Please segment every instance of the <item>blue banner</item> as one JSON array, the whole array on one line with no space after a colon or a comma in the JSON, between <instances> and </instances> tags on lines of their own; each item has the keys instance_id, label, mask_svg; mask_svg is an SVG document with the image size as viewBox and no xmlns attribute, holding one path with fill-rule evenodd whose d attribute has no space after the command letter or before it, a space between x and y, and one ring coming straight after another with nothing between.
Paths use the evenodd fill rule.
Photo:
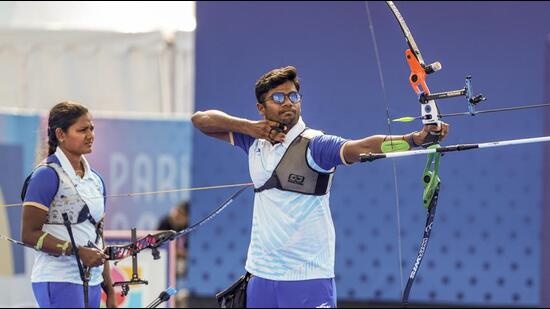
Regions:
<instances>
[{"instance_id":1,"label":"blue banner","mask_svg":"<svg viewBox=\"0 0 550 309\"><path fill-rule=\"evenodd\" d=\"M21 115L4 115L0 114L0 204L6 204L19 203L21 187L25 174L31 171L35 161L35 155L36 147L39 136L39 129L40 118L36 115L23 116ZM24 256L26 250L18 246L3 243L2 247L6 250L0 250L0 260L7 261L0 264L0 273L4 275L17 274L25 273ZM2 234L16 239L20 239L21 221L21 207L0 207L0 222L2 222L1 230Z\"/></svg>"}]
</instances>

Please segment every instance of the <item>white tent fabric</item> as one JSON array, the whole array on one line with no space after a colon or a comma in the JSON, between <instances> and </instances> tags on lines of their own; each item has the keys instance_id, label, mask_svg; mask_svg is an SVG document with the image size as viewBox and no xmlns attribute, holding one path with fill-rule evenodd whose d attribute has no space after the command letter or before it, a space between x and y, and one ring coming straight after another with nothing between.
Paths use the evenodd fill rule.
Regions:
<instances>
[{"instance_id":1,"label":"white tent fabric","mask_svg":"<svg viewBox=\"0 0 550 309\"><path fill-rule=\"evenodd\" d=\"M123 33L88 31L16 30L0 30L0 107L5 108L30 109L44 111L61 101L68 100L77 101L91 108L93 112L121 114L143 113L189 115L194 109L194 32L176 32L171 40L165 39L161 32L139 33Z\"/></svg>"}]
</instances>

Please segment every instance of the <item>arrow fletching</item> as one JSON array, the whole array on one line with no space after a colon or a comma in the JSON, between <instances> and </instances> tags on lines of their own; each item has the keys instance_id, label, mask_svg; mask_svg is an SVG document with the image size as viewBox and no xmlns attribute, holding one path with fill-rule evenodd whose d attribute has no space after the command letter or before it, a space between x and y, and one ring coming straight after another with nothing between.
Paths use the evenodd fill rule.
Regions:
<instances>
[{"instance_id":1,"label":"arrow fletching","mask_svg":"<svg viewBox=\"0 0 550 309\"><path fill-rule=\"evenodd\" d=\"M392 122L410 122L414 121L418 119L417 117L400 117L402 118L397 118L392 120Z\"/></svg>"}]
</instances>

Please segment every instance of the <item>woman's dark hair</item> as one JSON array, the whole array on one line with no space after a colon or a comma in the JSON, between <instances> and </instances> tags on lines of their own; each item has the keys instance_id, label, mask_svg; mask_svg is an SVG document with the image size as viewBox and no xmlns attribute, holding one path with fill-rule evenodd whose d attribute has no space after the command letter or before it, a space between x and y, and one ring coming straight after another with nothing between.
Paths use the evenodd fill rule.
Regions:
<instances>
[{"instance_id":1,"label":"woman's dark hair","mask_svg":"<svg viewBox=\"0 0 550 309\"><path fill-rule=\"evenodd\" d=\"M65 101L57 104L50 110L48 121L48 156L54 154L59 143L55 132L58 127L64 131L62 132L67 132L68 128L72 126L80 117L88 113L88 109L84 106L78 103L69 101Z\"/></svg>"},{"instance_id":2,"label":"woman's dark hair","mask_svg":"<svg viewBox=\"0 0 550 309\"><path fill-rule=\"evenodd\" d=\"M255 88L255 94L258 102L263 104L265 100L265 96L270 90L279 86L283 84L288 81L293 82L295 86L298 93L300 89L300 82L297 76L297 71L295 67L291 66L286 66L288 67L284 67L272 70L259 78L256 83Z\"/></svg>"}]
</instances>

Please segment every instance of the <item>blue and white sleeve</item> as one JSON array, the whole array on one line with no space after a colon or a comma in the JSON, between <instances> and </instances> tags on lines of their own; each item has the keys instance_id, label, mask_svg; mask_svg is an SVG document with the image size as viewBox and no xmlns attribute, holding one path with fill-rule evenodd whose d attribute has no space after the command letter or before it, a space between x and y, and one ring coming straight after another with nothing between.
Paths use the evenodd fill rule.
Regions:
<instances>
[{"instance_id":1,"label":"blue and white sleeve","mask_svg":"<svg viewBox=\"0 0 550 309\"><path fill-rule=\"evenodd\" d=\"M308 160L311 155L312 164L312 167L320 167L322 172L330 172L331 170L339 165L348 165L344 159L342 150L344 145L347 141L346 139L332 135L321 135L313 138L310 142L308 152Z\"/></svg>"},{"instance_id":2,"label":"blue and white sleeve","mask_svg":"<svg viewBox=\"0 0 550 309\"><path fill-rule=\"evenodd\" d=\"M59 182L56 172L51 168L44 166L42 166L35 171L31 177L23 202L24 206L32 206L43 210L47 212L57 193Z\"/></svg>"},{"instance_id":3,"label":"blue and white sleeve","mask_svg":"<svg viewBox=\"0 0 550 309\"><path fill-rule=\"evenodd\" d=\"M239 133L233 132L229 132L230 139L230 143L233 145L238 147L242 149L248 154L249 150L251 146L254 142L255 140L253 137Z\"/></svg>"}]
</instances>

